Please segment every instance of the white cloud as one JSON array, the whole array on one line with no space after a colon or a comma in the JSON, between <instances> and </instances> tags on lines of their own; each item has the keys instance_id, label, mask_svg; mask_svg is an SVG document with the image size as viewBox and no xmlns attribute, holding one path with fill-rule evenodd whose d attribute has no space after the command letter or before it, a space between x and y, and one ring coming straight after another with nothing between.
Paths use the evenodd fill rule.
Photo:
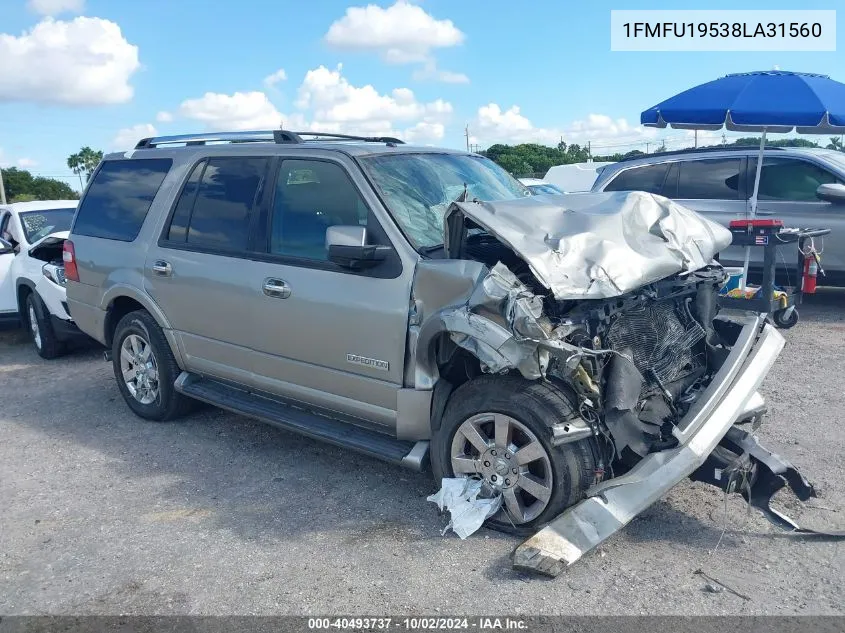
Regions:
<instances>
[{"instance_id":1,"label":"white cloud","mask_svg":"<svg viewBox=\"0 0 845 633\"><path fill-rule=\"evenodd\" d=\"M264 86L269 88L274 86L279 82L287 80L287 74L284 69L280 69L264 78Z\"/></svg>"},{"instance_id":2,"label":"white cloud","mask_svg":"<svg viewBox=\"0 0 845 633\"><path fill-rule=\"evenodd\" d=\"M389 94L381 94L371 85L357 87L349 83L341 73L342 68L340 64L335 70L330 70L324 66L308 71L299 89L296 104L298 108L311 110L315 119L321 121L343 123L376 121L380 120L399 121L412 121L426 117L438 119L451 114L452 108L451 104L439 100L428 104L418 102L413 92L406 88L396 88Z\"/></svg>"},{"instance_id":3,"label":"white cloud","mask_svg":"<svg viewBox=\"0 0 845 633\"><path fill-rule=\"evenodd\" d=\"M39 14L49 16L54 16L65 12L78 14L83 12L85 7L85 0L28 0L27 5L30 10Z\"/></svg>"},{"instance_id":4,"label":"white cloud","mask_svg":"<svg viewBox=\"0 0 845 633\"><path fill-rule=\"evenodd\" d=\"M614 119L604 114L589 114L585 119L575 121L564 127L538 128L523 114L519 106L515 105L504 111L496 102L479 108L476 119L470 127L474 137L473 142L488 144L500 142L507 143L540 143L555 146L563 137L564 143L584 145L590 142L594 154L624 152L642 145L647 141L653 144L658 134L656 129L630 125L624 118Z\"/></svg>"},{"instance_id":5,"label":"white cloud","mask_svg":"<svg viewBox=\"0 0 845 633\"><path fill-rule=\"evenodd\" d=\"M18 167L22 169L29 169L33 167L37 166L38 162L30 158L23 157L16 161Z\"/></svg>"},{"instance_id":6,"label":"white cloud","mask_svg":"<svg viewBox=\"0 0 845 633\"><path fill-rule=\"evenodd\" d=\"M94 105L129 102L133 95L133 89L129 82L130 77L139 68L138 49L124 38L119 26L113 22L98 18L79 17L67 22L47 18L19 37L0 33L0 101L27 101L76 105Z\"/></svg>"},{"instance_id":7,"label":"white cloud","mask_svg":"<svg viewBox=\"0 0 845 633\"><path fill-rule=\"evenodd\" d=\"M174 117L170 112L166 111L160 111L156 116L156 121L162 123L167 123L172 122Z\"/></svg>"},{"instance_id":8,"label":"white cloud","mask_svg":"<svg viewBox=\"0 0 845 633\"><path fill-rule=\"evenodd\" d=\"M373 4L362 7L349 7L342 18L332 23L324 38L327 43L340 49L378 52L386 62L399 64L427 61L432 49L457 46L463 43L465 36L450 20L438 20L418 6L400 0L386 9Z\"/></svg>"},{"instance_id":9,"label":"white cloud","mask_svg":"<svg viewBox=\"0 0 845 633\"><path fill-rule=\"evenodd\" d=\"M444 83L459 84L465 84L470 82L469 77L463 73L459 73L447 70L442 70L437 67L436 63L433 59L426 62L424 66L414 72L412 76L414 80L419 81L433 80Z\"/></svg>"},{"instance_id":10,"label":"white cloud","mask_svg":"<svg viewBox=\"0 0 845 633\"><path fill-rule=\"evenodd\" d=\"M323 66L308 71L298 89L294 112L284 114L280 112L264 92L237 92L233 94L207 93L203 97L184 101L177 112L180 116L203 123L209 130L277 129L282 123L286 129L305 131L317 131L375 136L393 136L406 137L413 142L429 142L443 139L446 125L454 110L449 102L439 99L426 103L418 101L413 91L403 87L394 89L387 93L381 93L371 85L355 86L343 76L340 64L333 71Z\"/></svg>"},{"instance_id":11,"label":"white cloud","mask_svg":"<svg viewBox=\"0 0 845 633\"><path fill-rule=\"evenodd\" d=\"M184 100L179 109L179 115L201 122L211 130L277 129L285 118L269 100L265 93L258 91L236 92L231 95L208 92L201 98Z\"/></svg>"},{"instance_id":12,"label":"white cloud","mask_svg":"<svg viewBox=\"0 0 845 633\"><path fill-rule=\"evenodd\" d=\"M144 124L139 124L119 130L112 142L112 148L115 150L126 150L133 149L141 139L156 136L158 130L151 124L148 123Z\"/></svg>"}]
</instances>

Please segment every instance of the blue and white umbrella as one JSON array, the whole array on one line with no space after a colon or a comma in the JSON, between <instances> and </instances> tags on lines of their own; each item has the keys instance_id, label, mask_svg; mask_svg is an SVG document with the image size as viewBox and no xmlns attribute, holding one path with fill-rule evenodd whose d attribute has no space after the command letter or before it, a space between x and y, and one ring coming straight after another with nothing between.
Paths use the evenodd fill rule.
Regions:
<instances>
[{"instance_id":1,"label":"blue and white umbrella","mask_svg":"<svg viewBox=\"0 0 845 633\"><path fill-rule=\"evenodd\" d=\"M758 194L767 132L784 133L795 131L802 134L845 134L845 84L835 81L824 75L773 70L732 74L687 90L652 107L641 113L641 124L652 127L686 129L717 130L724 128L733 131L762 133L751 204L751 216L756 216ZM743 279L747 275L748 253L747 248Z\"/></svg>"}]
</instances>

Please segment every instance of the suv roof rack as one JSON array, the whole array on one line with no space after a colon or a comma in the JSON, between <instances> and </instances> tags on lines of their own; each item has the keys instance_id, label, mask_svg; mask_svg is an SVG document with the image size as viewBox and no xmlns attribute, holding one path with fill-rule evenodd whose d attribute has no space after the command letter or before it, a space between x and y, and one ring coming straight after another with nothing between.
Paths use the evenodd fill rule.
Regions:
<instances>
[{"instance_id":1,"label":"suv roof rack","mask_svg":"<svg viewBox=\"0 0 845 633\"><path fill-rule=\"evenodd\" d=\"M742 146L714 146L698 148L690 148L678 150L667 151L649 154L641 154L621 159L619 162L623 162L637 160L649 156L669 156L683 154L689 154L706 153L724 151L747 151L752 150L759 153L759 146L753 145L744 145ZM766 146L764 150L784 150L784 147Z\"/></svg>"},{"instance_id":2,"label":"suv roof rack","mask_svg":"<svg viewBox=\"0 0 845 633\"><path fill-rule=\"evenodd\" d=\"M345 141L349 140L378 143L384 143L389 145L404 144L402 140L392 137L371 137L341 134L314 132L295 132L283 130L264 130L258 131L223 132L165 136L145 138L138 142L135 149L152 149L163 145L182 144L187 146L202 145L213 143L233 143L272 142L279 144L299 144L311 141Z\"/></svg>"}]
</instances>

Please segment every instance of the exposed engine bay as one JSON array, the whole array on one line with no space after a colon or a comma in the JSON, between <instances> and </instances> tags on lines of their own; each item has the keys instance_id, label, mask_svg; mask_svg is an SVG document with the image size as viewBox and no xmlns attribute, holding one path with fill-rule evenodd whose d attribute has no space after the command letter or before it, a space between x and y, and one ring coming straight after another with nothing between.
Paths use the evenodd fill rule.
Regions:
<instances>
[{"instance_id":1,"label":"exposed engine bay","mask_svg":"<svg viewBox=\"0 0 845 633\"><path fill-rule=\"evenodd\" d=\"M783 347L783 338L758 315L739 318L719 315L718 292L727 275L713 257L731 242L727 230L663 198L639 192L619 192L614 194L553 196L554 202L527 199L494 203L457 201L446 211L444 257L419 262L413 290L409 333L415 389L430 389L455 373L455 361L468 351L482 374L518 373L525 379L550 381L573 403L571 419L548 421L552 445L592 441L600 454L595 481L586 496L522 546L518 566L548 571L564 560L568 565L626 523L682 478L691 476L745 496L770 519L776 516L768 505L772 495L787 483L802 499L814 494L811 486L789 465L753 442L753 436L738 428L728 440L728 430L763 414L748 412L757 390ZM548 530L557 525L557 546L550 545ZM732 449L715 453L721 441L731 443ZM458 375L472 372L470 365L458 366Z\"/></svg>"},{"instance_id":2,"label":"exposed engine bay","mask_svg":"<svg viewBox=\"0 0 845 633\"><path fill-rule=\"evenodd\" d=\"M612 298L559 301L535 279L526 264L500 243L483 232L467 238L465 254L495 269L504 260L509 261L507 267L526 288L542 297L542 308L552 332L562 341L582 350L579 363L574 367L560 356L550 358L545 376L568 384L578 396L580 414L609 444L608 466L618 458L640 456L676 445L671 430L686 413L726 357L729 346L716 329L724 324L716 320L718 288L727 275L719 265L712 265L686 275L677 275L645 286L636 291Z\"/></svg>"}]
</instances>

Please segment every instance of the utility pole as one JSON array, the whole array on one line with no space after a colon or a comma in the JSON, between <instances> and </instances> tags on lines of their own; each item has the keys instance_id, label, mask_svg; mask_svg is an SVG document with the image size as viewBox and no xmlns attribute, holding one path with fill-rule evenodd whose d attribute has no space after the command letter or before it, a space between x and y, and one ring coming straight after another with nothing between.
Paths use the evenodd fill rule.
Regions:
<instances>
[{"instance_id":1,"label":"utility pole","mask_svg":"<svg viewBox=\"0 0 845 633\"><path fill-rule=\"evenodd\" d=\"M649 152L649 150L650 142L646 142L646 154L650 153Z\"/></svg>"},{"instance_id":2,"label":"utility pole","mask_svg":"<svg viewBox=\"0 0 845 633\"><path fill-rule=\"evenodd\" d=\"M587 147L588 163L591 156L591 141L588 140Z\"/></svg>"},{"instance_id":3,"label":"utility pole","mask_svg":"<svg viewBox=\"0 0 845 633\"><path fill-rule=\"evenodd\" d=\"M465 127L466 147L468 153L470 150L470 145L469 140L470 136L469 132L468 123Z\"/></svg>"},{"instance_id":4,"label":"utility pole","mask_svg":"<svg viewBox=\"0 0 845 633\"><path fill-rule=\"evenodd\" d=\"M723 147L727 145L726 139L726 135L724 132L722 135L722 143Z\"/></svg>"},{"instance_id":5,"label":"utility pole","mask_svg":"<svg viewBox=\"0 0 845 633\"><path fill-rule=\"evenodd\" d=\"M0 204L4 205L7 203L2 173L2 168L0 168Z\"/></svg>"},{"instance_id":6,"label":"utility pole","mask_svg":"<svg viewBox=\"0 0 845 633\"><path fill-rule=\"evenodd\" d=\"M698 134L697 136L698 129L694 130L694 147L697 148L698 146Z\"/></svg>"}]
</instances>

